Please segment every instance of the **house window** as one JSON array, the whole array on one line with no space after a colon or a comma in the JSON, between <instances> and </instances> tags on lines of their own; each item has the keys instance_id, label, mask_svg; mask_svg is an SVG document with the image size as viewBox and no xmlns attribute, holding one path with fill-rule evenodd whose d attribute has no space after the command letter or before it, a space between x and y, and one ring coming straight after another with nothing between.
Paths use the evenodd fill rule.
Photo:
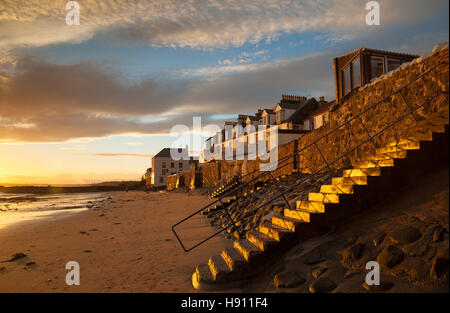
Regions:
<instances>
[{"instance_id":1,"label":"house window","mask_svg":"<svg viewBox=\"0 0 450 313\"><path fill-rule=\"evenodd\" d=\"M183 169L183 164L181 161L179 164L179 169Z\"/></svg>"},{"instance_id":2,"label":"house window","mask_svg":"<svg viewBox=\"0 0 450 313\"><path fill-rule=\"evenodd\" d=\"M164 177L160 177L159 180L160 183L163 183L164 181Z\"/></svg>"},{"instance_id":3,"label":"house window","mask_svg":"<svg viewBox=\"0 0 450 313\"><path fill-rule=\"evenodd\" d=\"M353 89L360 86L361 84L361 79L360 58L358 57L357 59L352 62L352 70L351 68L352 74L352 89Z\"/></svg>"},{"instance_id":4,"label":"house window","mask_svg":"<svg viewBox=\"0 0 450 313\"><path fill-rule=\"evenodd\" d=\"M346 95L352 90L351 85L351 67L349 64L342 72L342 89L344 97Z\"/></svg>"},{"instance_id":5,"label":"house window","mask_svg":"<svg viewBox=\"0 0 450 313\"><path fill-rule=\"evenodd\" d=\"M171 168L174 168L174 162L171 162Z\"/></svg>"},{"instance_id":6,"label":"house window","mask_svg":"<svg viewBox=\"0 0 450 313\"><path fill-rule=\"evenodd\" d=\"M388 58L387 63L388 72L389 72L396 69L397 68L403 63L402 60L393 58Z\"/></svg>"},{"instance_id":7,"label":"house window","mask_svg":"<svg viewBox=\"0 0 450 313\"><path fill-rule=\"evenodd\" d=\"M166 168L166 162L162 162L162 167L163 169Z\"/></svg>"},{"instance_id":8,"label":"house window","mask_svg":"<svg viewBox=\"0 0 450 313\"><path fill-rule=\"evenodd\" d=\"M378 56L372 56L374 55L370 56L370 71L371 73L370 78L373 79L380 76L384 74L384 57Z\"/></svg>"}]
</instances>

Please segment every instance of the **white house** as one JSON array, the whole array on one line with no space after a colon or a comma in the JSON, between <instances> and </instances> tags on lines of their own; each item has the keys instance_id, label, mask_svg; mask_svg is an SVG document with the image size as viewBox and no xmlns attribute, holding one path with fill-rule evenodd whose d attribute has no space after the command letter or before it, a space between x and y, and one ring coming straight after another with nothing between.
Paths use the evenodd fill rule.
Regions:
<instances>
[{"instance_id":1,"label":"white house","mask_svg":"<svg viewBox=\"0 0 450 313\"><path fill-rule=\"evenodd\" d=\"M164 148L152 158L152 164L151 185L155 187L165 186L167 182L167 176L173 174L189 171L190 158L187 149L179 148ZM181 156L181 160L174 160L171 155L176 155Z\"/></svg>"},{"instance_id":2,"label":"white house","mask_svg":"<svg viewBox=\"0 0 450 313\"><path fill-rule=\"evenodd\" d=\"M262 125L271 125L275 123L276 121L276 113L271 109L264 109L261 116L262 117L261 122Z\"/></svg>"},{"instance_id":3,"label":"white house","mask_svg":"<svg viewBox=\"0 0 450 313\"><path fill-rule=\"evenodd\" d=\"M335 100L328 102L323 101L319 102L321 105L317 110L313 112L309 118L305 121L305 126L306 124L310 131L321 127L325 125L329 120L329 113L332 107L336 104Z\"/></svg>"}]
</instances>

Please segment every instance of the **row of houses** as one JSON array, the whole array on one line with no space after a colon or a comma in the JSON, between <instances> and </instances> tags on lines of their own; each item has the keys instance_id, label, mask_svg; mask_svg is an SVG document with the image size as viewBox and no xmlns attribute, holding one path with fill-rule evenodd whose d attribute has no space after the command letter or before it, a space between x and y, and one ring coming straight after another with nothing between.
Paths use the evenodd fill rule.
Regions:
<instances>
[{"instance_id":1,"label":"row of houses","mask_svg":"<svg viewBox=\"0 0 450 313\"><path fill-rule=\"evenodd\" d=\"M270 144L270 126L277 126L277 144L282 145L300 137L310 131L323 126L328 120L328 113L335 103L334 101L327 102L324 97L320 97L318 102L315 98L308 98L303 96L287 95L282 95L281 100L270 108L260 109L253 115L249 115L239 114L236 121L226 121L222 130L206 140L205 144L205 148L200 158L201 162L206 162L221 159L225 159L225 147L232 147L233 153L233 159L246 159L249 155L249 144L254 144L257 150L256 146L262 144L266 146L266 150L269 150ZM235 130L239 125L244 129L243 133L238 136L238 131ZM234 130L231 134L226 134L227 127ZM238 151L237 145L241 141L243 149Z\"/></svg>"},{"instance_id":2,"label":"row of houses","mask_svg":"<svg viewBox=\"0 0 450 313\"><path fill-rule=\"evenodd\" d=\"M334 59L333 63L336 100L326 101L324 97L320 97L318 101L313 97L309 98L301 96L283 94L279 102L269 108L259 109L253 115L239 114L235 121L226 121L222 130L207 139L203 151L200 156L199 161L192 158L176 161L171 158L171 148L164 148L152 158L152 168L149 168L143 177L148 187L158 187L165 186L169 175L186 172L193 166L197 167L199 163L210 162L219 159L224 159L225 147L232 147L233 159L244 159L249 157L249 143L264 144L268 150L270 146L270 133L271 126L277 126L277 144L282 145L299 138L309 132L324 126L329 120L329 112L341 103L357 89L385 74L396 69L405 62L409 62L418 57L416 55L362 48L361 48ZM225 132L227 128L235 128L241 125L245 130L241 137L236 136L237 132L233 132L231 136ZM243 142L244 149L237 151L236 147L239 141ZM179 153L188 154L187 149L177 149ZM218 150L220 155L216 154Z\"/></svg>"}]
</instances>

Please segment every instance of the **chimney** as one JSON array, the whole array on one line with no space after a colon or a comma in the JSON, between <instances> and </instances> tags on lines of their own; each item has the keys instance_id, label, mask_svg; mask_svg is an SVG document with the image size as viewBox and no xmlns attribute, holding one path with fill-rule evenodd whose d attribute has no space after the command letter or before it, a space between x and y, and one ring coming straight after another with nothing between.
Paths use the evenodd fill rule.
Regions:
<instances>
[{"instance_id":1,"label":"chimney","mask_svg":"<svg viewBox=\"0 0 450 313\"><path fill-rule=\"evenodd\" d=\"M319 99L319 101L325 101L325 97L323 96L322 95Z\"/></svg>"}]
</instances>

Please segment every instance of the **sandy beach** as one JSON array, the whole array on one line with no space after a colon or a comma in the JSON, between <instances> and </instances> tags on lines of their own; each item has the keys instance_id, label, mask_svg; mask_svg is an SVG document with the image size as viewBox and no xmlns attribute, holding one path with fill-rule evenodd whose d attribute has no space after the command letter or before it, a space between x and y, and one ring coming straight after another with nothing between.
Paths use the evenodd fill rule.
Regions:
<instances>
[{"instance_id":1,"label":"sandy beach","mask_svg":"<svg viewBox=\"0 0 450 313\"><path fill-rule=\"evenodd\" d=\"M210 202L208 197L194 193L179 193L130 191L106 193L107 198L96 207L78 213L65 216L28 221L0 229L0 292L193 292L190 278L196 264L203 262L213 253L217 252L230 243L219 235L188 254L182 250L171 230L172 224ZM183 240L190 246L213 232L207 224L201 215L182 229ZM65 267L68 261L76 261L80 264L81 282L80 286L67 286L65 280L68 271ZM9 261L13 255L21 252L27 256L13 261Z\"/></svg>"}]
</instances>

